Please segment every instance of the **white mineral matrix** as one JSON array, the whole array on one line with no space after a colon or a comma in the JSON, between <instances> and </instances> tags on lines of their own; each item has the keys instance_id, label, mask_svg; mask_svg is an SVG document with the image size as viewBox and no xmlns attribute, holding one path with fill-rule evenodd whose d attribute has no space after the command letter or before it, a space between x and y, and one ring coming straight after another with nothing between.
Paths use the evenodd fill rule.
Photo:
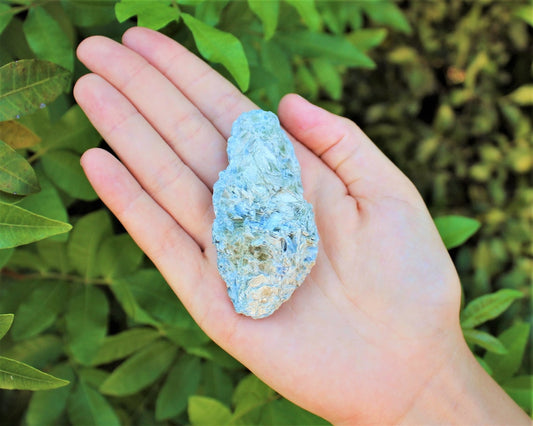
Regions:
<instances>
[{"instance_id":1,"label":"white mineral matrix","mask_svg":"<svg viewBox=\"0 0 533 426\"><path fill-rule=\"evenodd\" d=\"M292 145L274 113L261 110L254 110L242 114L234 123L227 147L229 166L221 172L213 190L213 201L216 218L213 225L212 238L217 250L217 262L219 273L225 281L236 312L255 318L261 318L271 315L301 284L309 273L316 260L319 239L311 204L304 199L299 165Z\"/></svg>"}]
</instances>

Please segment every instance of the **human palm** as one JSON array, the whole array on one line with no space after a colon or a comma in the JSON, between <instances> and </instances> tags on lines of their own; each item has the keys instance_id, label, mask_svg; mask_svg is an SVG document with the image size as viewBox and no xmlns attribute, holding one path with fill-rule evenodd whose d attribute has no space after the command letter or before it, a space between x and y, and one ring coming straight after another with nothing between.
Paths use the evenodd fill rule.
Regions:
<instances>
[{"instance_id":1,"label":"human palm","mask_svg":"<svg viewBox=\"0 0 533 426\"><path fill-rule=\"evenodd\" d=\"M320 239L317 261L303 285L270 317L256 321L235 313L216 267L216 252L211 242L211 227L214 216L211 200L212 185L227 162L225 146L233 122L241 113L257 107L217 73L177 43L153 31L137 28L127 31L121 45L103 37L92 37L81 44L77 55L95 73L82 77L75 86L75 98L122 161L99 149L86 152L81 162L94 188L165 277L186 308L210 337L276 390L298 404L334 422L386 423L400 421L421 391L462 343L458 317L460 295L458 277L420 196L405 176L379 151L353 123L315 107L294 94L283 98L278 112L282 125L290 133L301 166L304 195L313 206Z\"/></svg>"}]
</instances>

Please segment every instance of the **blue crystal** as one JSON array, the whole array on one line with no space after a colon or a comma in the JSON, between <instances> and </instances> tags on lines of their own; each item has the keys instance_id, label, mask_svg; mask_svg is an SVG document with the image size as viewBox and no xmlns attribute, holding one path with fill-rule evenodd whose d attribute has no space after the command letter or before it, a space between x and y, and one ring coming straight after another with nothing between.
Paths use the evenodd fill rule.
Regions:
<instances>
[{"instance_id":1,"label":"blue crystal","mask_svg":"<svg viewBox=\"0 0 533 426\"><path fill-rule=\"evenodd\" d=\"M300 286L310 271L316 260L319 239L311 204L304 199L299 165L289 138L281 128L277 116L271 112L255 110L244 113L233 123L232 134L228 141L227 149L229 164L225 170L221 171L213 189L213 203L216 218L213 225L212 238L217 250L217 264L219 272L227 285L229 296L237 312L255 318L261 318L271 315Z\"/></svg>"}]
</instances>

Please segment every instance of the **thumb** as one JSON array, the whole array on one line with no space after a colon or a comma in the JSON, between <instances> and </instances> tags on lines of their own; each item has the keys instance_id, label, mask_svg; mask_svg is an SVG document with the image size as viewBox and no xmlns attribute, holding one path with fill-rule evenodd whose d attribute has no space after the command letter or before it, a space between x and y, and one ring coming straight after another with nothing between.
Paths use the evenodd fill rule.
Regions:
<instances>
[{"instance_id":1,"label":"thumb","mask_svg":"<svg viewBox=\"0 0 533 426\"><path fill-rule=\"evenodd\" d=\"M420 202L421 198L414 186L405 175L401 172L351 120L338 116L312 104L297 94L289 94L284 97L279 104L278 115L283 126L289 133L306 146L330 168L335 172L345 185L351 196L374 199L386 196L392 196L410 201Z\"/></svg>"}]
</instances>

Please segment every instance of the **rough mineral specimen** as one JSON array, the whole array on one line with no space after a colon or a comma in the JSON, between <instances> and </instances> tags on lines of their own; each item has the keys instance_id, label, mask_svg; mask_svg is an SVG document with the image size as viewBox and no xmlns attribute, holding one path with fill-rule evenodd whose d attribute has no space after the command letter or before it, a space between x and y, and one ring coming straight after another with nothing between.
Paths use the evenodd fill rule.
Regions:
<instances>
[{"instance_id":1,"label":"rough mineral specimen","mask_svg":"<svg viewBox=\"0 0 533 426\"><path fill-rule=\"evenodd\" d=\"M273 313L294 291L302 283L314 264L317 255L319 238L311 205L304 199L299 166L292 144L282 129L275 114L260 110L243 113L234 123L227 147L229 165L220 174L213 191L213 201L216 218L213 225L212 237L217 249L218 270L227 284L229 295L237 312L256 318L263 318Z\"/></svg>"}]
</instances>

